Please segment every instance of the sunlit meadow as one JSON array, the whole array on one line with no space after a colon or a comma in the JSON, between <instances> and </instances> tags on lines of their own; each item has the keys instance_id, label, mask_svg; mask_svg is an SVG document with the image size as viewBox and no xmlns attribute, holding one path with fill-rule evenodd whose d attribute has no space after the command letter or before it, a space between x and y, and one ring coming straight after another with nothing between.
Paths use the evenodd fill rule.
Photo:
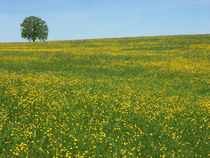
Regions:
<instances>
[{"instance_id":1,"label":"sunlit meadow","mask_svg":"<svg viewBox=\"0 0 210 158\"><path fill-rule=\"evenodd\" d=\"M190 157L208 157L210 147L208 141L209 125L208 121L210 100L209 96L210 70L210 35L188 35L182 36L145 37L108 39L46 42L26 43L0 43L0 157L91 157L155 157Z\"/></svg>"}]
</instances>

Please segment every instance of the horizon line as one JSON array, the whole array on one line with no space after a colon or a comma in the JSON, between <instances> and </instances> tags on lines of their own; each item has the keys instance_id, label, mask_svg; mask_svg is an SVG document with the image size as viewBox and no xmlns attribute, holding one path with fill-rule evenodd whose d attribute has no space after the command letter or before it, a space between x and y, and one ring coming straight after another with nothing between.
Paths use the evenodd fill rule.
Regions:
<instances>
[{"instance_id":1,"label":"horizon line","mask_svg":"<svg viewBox=\"0 0 210 158\"><path fill-rule=\"evenodd\" d=\"M186 36L201 35L210 35L210 33L205 33L201 34L180 34L164 35L150 35L146 36L148 35L144 36L145 35L141 36L133 36L117 37L108 37L102 38L104 37L100 38L90 38L78 39L62 40L54 40L38 41L32 42L28 41L24 42L0 42L0 44L9 43L30 43L45 42L52 42L56 41L54 42L63 41L75 41L90 40L97 40L108 39L112 39L127 38L138 38L149 37L147 38L152 37L157 37L172 36Z\"/></svg>"}]
</instances>

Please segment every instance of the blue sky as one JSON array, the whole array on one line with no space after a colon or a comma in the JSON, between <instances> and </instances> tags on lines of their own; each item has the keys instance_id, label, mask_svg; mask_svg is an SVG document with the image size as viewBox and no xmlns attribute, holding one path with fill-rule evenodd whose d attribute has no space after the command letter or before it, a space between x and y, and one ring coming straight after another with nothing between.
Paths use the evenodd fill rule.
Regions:
<instances>
[{"instance_id":1,"label":"blue sky","mask_svg":"<svg viewBox=\"0 0 210 158\"><path fill-rule=\"evenodd\" d=\"M210 33L210 0L0 0L0 42L21 42L26 40L21 38L20 25L25 17L33 15L39 17L47 22L49 29L48 41L57 40L86 39L97 38L125 37L140 36L168 35L187 34L201 34Z\"/></svg>"}]
</instances>

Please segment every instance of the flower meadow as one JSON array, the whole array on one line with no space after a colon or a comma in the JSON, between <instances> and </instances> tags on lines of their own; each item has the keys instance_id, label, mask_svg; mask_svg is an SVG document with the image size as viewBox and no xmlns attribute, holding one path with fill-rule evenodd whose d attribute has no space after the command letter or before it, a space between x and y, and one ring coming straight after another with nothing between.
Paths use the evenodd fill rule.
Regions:
<instances>
[{"instance_id":1,"label":"flower meadow","mask_svg":"<svg viewBox=\"0 0 210 158\"><path fill-rule=\"evenodd\" d=\"M39 42L31 43L0 43L0 157L41 157L45 158L58 157L92 158L127 157L155 157L172 157L209 157L209 124L208 120L210 100L209 96L210 70L210 35L163 36L84 40Z\"/></svg>"}]
</instances>

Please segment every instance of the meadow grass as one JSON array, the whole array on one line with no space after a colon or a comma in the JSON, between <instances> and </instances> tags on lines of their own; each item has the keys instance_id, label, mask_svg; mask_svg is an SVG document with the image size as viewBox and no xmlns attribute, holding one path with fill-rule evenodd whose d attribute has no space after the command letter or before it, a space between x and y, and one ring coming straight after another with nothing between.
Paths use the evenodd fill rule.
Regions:
<instances>
[{"instance_id":1,"label":"meadow grass","mask_svg":"<svg viewBox=\"0 0 210 158\"><path fill-rule=\"evenodd\" d=\"M208 157L209 151L208 137L209 129L208 119L209 115L210 69L210 35L187 35L183 36L144 37L88 40L42 42L30 43L0 43L0 157L91 157L168 157Z\"/></svg>"}]
</instances>

